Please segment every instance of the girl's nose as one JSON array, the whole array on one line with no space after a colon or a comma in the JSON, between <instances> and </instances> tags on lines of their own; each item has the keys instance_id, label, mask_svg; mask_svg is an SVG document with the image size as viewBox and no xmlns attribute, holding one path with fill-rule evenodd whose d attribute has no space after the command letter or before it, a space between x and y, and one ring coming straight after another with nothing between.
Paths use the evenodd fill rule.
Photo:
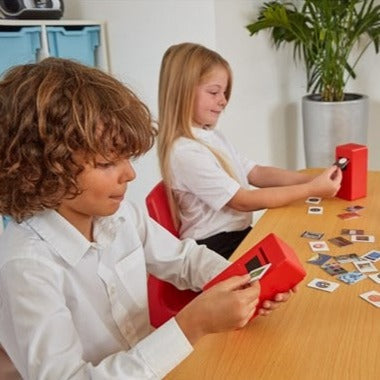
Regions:
<instances>
[{"instance_id":1,"label":"girl's nose","mask_svg":"<svg viewBox=\"0 0 380 380\"><path fill-rule=\"evenodd\" d=\"M219 105L223 106L224 107L226 106L227 102L227 100L225 94L221 94L220 98L219 99Z\"/></svg>"},{"instance_id":2,"label":"girl's nose","mask_svg":"<svg viewBox=\"0 0 380 380\"><path fill-rule=\"evenodd\" d=\"M135 170L134 170L132 165L128 159L123 159L125 160L121 160L120 165L120 172L119 181L120 183L129 182L135 179L136 175Z\"/></svg>"}]
</instances>

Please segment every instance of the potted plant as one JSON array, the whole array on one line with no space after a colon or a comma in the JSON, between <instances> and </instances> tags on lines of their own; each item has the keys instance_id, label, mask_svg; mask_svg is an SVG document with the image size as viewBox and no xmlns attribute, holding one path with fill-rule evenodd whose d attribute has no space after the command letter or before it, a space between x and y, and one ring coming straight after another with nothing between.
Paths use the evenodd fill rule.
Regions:
<instances>
[{"instance_id":1,"label":"potted plant","mask_svg":"<svg viewBox=\"0 0 380 380\"><path fill-rule=\"evenodd\" d=\"M271 37L276 47L289 43L293 44L294 57L303 61L306 69L307 87L308 94L302 99L302 109L306 162L307 166L329 166L332 162L335 146L347 142L366 144L368 117L368 98L364 95L344 92L348 79L356 79L355 68L364 53L371 44L378 54L380 39L380 5L375 5L373 0L306 0L293 2L273 1L264 4L260 10L257 20L246 26L252 36L265 29L271 30Z\"/></svg>"}]
</instances>

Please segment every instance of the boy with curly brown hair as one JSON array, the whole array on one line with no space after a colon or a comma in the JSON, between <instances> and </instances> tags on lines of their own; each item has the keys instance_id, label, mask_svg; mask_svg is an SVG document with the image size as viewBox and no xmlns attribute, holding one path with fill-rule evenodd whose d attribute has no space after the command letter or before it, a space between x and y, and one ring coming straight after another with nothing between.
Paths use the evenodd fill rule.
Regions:
<instances>
[{"instance_id":1,"label":"boy with curly brown hair","mask_svg":"<svg viewBox=\"0 0 380 380\"><path fill-rule=\"evenodd\" d=\"M174 317L154 331L149 322L147 296L147 272L172 283L180 288L202 289L204 284L229 265L228 261L192 240L178 240L124 198L128 183L136 177L130 160L143 154L151 148L156 134L148 108L123 84L99 70L66 60L49 58L39 63L15 67L8 72L0 83L0 213L9 215L13 218L0 238L0 341L23 378L85 379L162 378L192 351L192 345L205 334L244 327L255 311L260 289L258 283L248 286L249 276L234 277L202 293ZM260 314L267 314L290 296L286 293L277 295L275 300L266 302Z\"/></svg>"}]
</instances>

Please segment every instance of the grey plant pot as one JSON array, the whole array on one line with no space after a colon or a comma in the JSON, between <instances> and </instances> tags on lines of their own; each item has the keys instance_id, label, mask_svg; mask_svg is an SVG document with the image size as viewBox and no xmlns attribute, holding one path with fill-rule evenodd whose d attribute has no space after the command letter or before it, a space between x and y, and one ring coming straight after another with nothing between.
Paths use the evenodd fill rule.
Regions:
<instances>
[{"instance_id":1,"label":"grey plant pot","mask_svg":"<svg viewBox=\"0 0 380 380\"><path fill-rule=\"evenodd\" d=\"M367 96L358 94L345 94L346 100L338 102L328 102L320 101L318 95L307 95L302 98L302 112L304 141L306 164L307 167L329 167L335 160L335 147L342 144L349 143L367 144L368 116L369 104Z\"/></svg>"}]
</instances>

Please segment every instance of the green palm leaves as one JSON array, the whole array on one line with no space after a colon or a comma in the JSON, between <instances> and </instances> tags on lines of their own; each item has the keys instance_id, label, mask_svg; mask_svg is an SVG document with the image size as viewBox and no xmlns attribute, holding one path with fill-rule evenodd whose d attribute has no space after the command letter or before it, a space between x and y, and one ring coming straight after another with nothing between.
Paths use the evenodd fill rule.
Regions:
<instances>
[{"instance_id":1,"label":"green palm leaves","mask_svg":"<svg viewBox=\"0 0 380 380\"><path fill-rule=\"evenodd\" d=\"M305 64L307 79L307 90L314 94L319 93L322 101L339 101L344 99L344 88L349 78L356 78L355 67L362 55L370 45L374 46L377 54L379 50L380 28L380 5L375 5L373 0L304 0L300 8L293 2L274 1L265 3L261 9L257 20L246 26L252 36L263 29L269 29L276 49L285 43L293 43L295 59L302 59Z\"/></svg>"}]
</instances>

